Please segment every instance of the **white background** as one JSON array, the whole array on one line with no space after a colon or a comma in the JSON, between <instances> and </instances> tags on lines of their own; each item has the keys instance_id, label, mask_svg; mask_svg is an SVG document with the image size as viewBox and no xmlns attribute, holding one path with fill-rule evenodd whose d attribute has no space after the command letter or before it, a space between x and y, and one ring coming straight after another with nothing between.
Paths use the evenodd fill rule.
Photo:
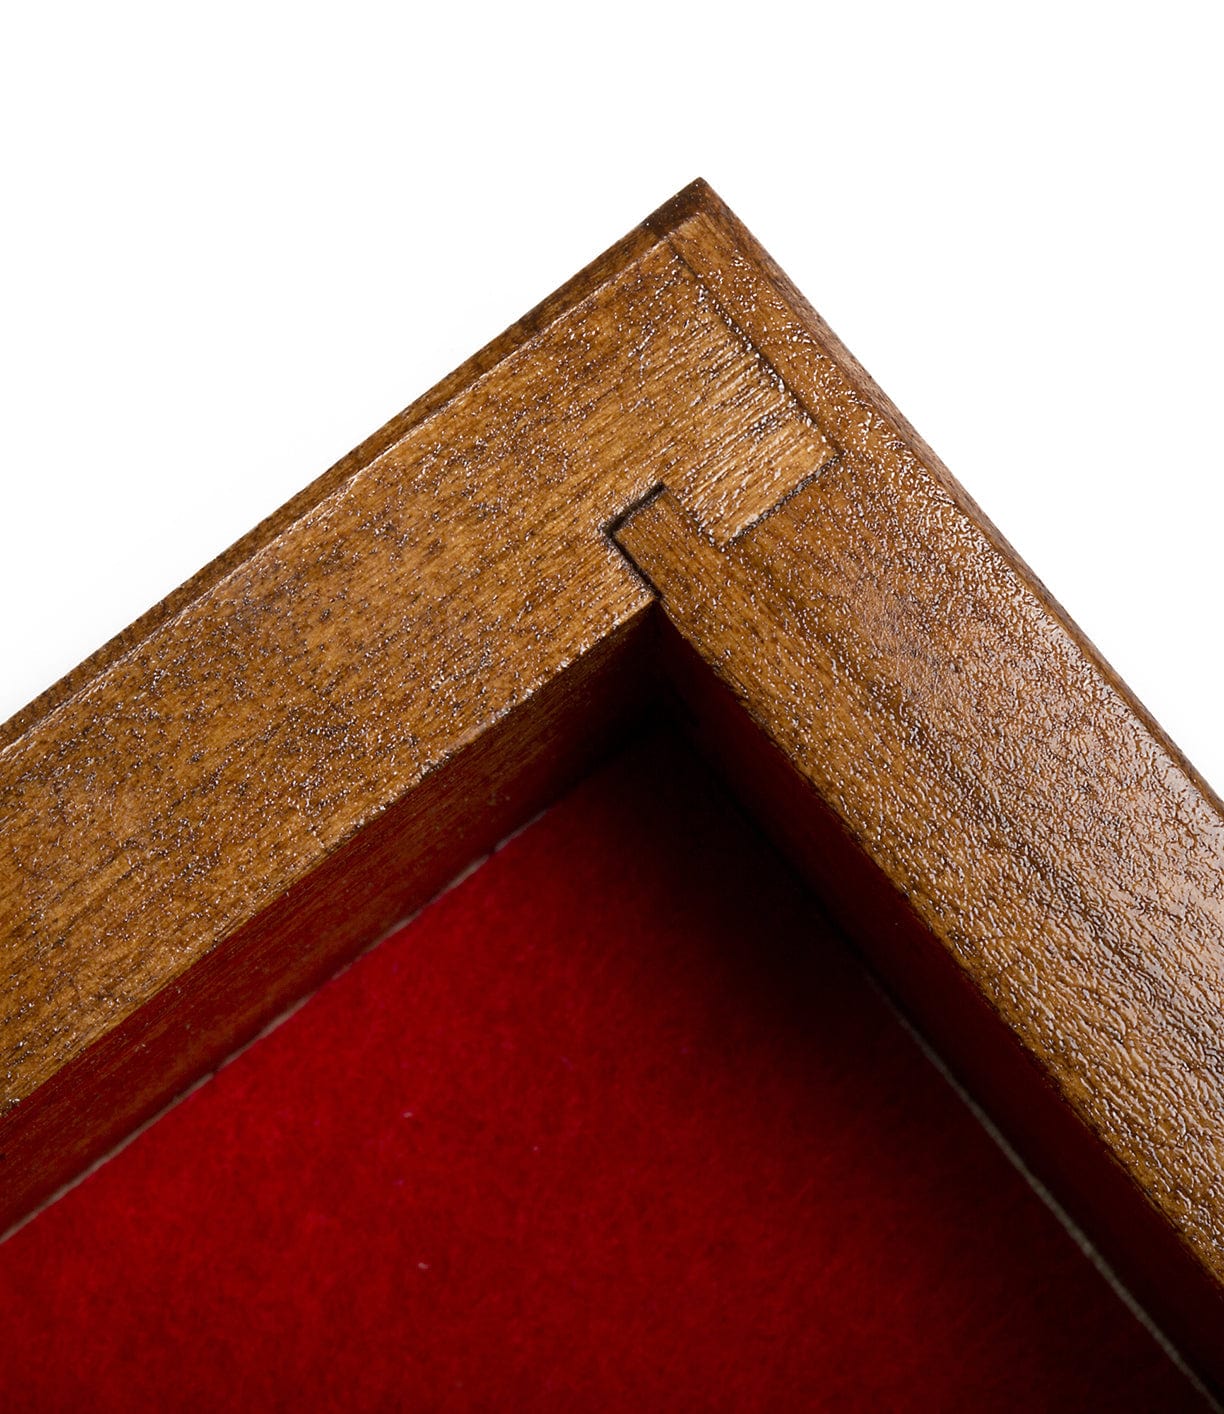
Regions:
<instances>
[{"instance_id":1,"label":"white background","mask_svg":"<svg viewBox=\"0 0 1224 1414\"><path fill-rule=\"evenodd\" d=\"M1224 785L1220 663L1222 298L1220 6L1215 4L734 5L272 6L246 4L6 4L0 15L0 719L22 705L572 273L693 176L703 174L738 211L1216 786Z\"/></svg>"}]
</instances>

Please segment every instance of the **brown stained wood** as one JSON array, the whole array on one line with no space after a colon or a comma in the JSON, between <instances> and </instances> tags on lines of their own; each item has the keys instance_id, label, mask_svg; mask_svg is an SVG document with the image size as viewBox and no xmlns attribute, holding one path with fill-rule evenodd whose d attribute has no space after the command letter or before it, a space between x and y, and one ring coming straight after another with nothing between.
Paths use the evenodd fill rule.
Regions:
<instances>
[{"instance_id":1,"label":"brown stained wood","mask_svg":"<svg viewBox=\"0 0 1224 1414\"><path fill-rule=\"evenodd\" d=\"M864 948L917 1017L1087 1229L1206 1366L1217 1359L1224 1321L1218 1229L1220 1157L1215 921L1202 923L1219 902L1219 824L1187 807L1187 782L1101 680L1013 574L1010 586L993 547L958 524L960 509L872 483L871 469L848 458L750 535L720 551L665 492L620 526L617 539L654 586L679 633L816 799L780 779L688 665L675 674L703 737L745 797L812 877L837 920ZM1044 1081L1097 1141L1084 1145L1045 1109ZM1026 1076L989 1034L1001 1025L1033 1067ZM974 1014L960 990L965 979L988 1017ZM846 836L874 869L865 870L841 848ZM926 956L932 939L952 969ZM1136 813L1118 812L1120 786Z\"/></svg>"},{"instance_id":2,"label":"brown stained wood","mask_svg":"<svg viewBox=\"0 0 1224 1414\"><path fill-rule=\"evenodd\" d=\"M1064 1093L1113 1149L1127 1152L1135 1177L1217 1269L1224 1274L1224 1223L1219 1190L1224 1154L1217 1124L1224 1021L1220 1014L1224 821L1002 555L921 468L891 478L848 456L747 537L720 552L666 492L628 519L617 535L660 592L666 611L954 954L1028 1048L1041 1055Z\"/></svg>"},{"instance_id":3,"label":"brown stained wood","mask_svg":"<svg viewBox=\"0 0 1224 1414\"><path fill-rule=\"evenodd\" d=\"M697 184L0 731L0 1230L508 831L583 768L652 697L658 603L669 623L662 656L726 769L798 853L840 917L975 1084L1093 1217L1094 1194L1109 1195L1094 1231L1217 1376L1224 1332L1217 1301L1224 1278L1224 1066L1221 1062L1224 822L1214 798L885 399L712 192Z\"/></svg>"},{"instance_id":4,"label":"brown stained wood","mask_svg":"<svg viewBox=\"0 0 1224 1414\"><path fill-rule=\"evenodd\" d=\"M525 706L476 738L425 780L160 991L61 1067L36 1093L35 1102L16 1106L4 1126L6 1201L19 1209L85 1166L271 1021L292 998L312 992L345 961L387 931L577 779L644 712L649 669L642 613L537 692Z\"/></svg>"},{"instance_id":5,"label":"brown stained wood","mask_svg":"<svg viewBox=\"0 0 1224 1414\"><path fill-rule=\"evenodd\" d=\"M269 904L467 744L639 613L648 598L600 530L657 479L671 483L712 529L727 535L830 455L805 413L714 311L688 269L661 242L628 248L623 263L363 467L292 516L272 535L12 740L1 757L3 969L4 1101L11 1108Z\"/></svg>"}]
</instances>

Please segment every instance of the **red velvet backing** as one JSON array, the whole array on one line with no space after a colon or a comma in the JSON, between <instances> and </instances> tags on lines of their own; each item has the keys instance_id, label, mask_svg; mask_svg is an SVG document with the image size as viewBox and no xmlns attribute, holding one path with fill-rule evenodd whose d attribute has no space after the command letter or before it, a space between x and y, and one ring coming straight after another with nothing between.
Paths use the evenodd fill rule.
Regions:
<instances>
[{"instance_id":1,"label":"red velvet backing","mask_svg":"<svg viewBox=\"0 0 1224 1414\"><path fill-rule=\"evenodd\" d=\"M1193 1393L939 1077L770 851L673 740L643 742L598 774L0 1248L0 1402L6 1410L326 1409L599 1410L1174 1410L1199 1406Z\"/></svg>"}]
</instances>

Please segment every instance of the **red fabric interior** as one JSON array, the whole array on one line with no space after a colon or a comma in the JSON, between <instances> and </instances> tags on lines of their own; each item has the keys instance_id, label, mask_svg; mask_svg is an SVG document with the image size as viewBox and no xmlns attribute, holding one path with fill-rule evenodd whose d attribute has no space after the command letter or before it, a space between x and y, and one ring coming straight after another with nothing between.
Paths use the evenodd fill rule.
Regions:
<instances>
[{"instance_id":1,"label":"red fabric interior","mask_svg":"<svg viewBox=\"0 0 1224 1414\"><path fill-rule=\"evenodd\" d=\"M1195 1395L936 1073L769 849L676 743L665 737L641 742L586 783L0 1248L0 1405L9 1410L321 1409L1164 1410L1198 1407Z\"/></svg>"}]
</instances>

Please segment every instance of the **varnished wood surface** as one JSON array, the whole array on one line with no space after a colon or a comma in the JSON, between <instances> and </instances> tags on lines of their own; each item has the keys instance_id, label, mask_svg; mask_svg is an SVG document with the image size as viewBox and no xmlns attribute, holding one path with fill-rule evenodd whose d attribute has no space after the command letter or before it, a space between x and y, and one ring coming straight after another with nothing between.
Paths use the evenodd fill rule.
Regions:
<instances>
[{"instance_id":1,"label":"varnished wood surface","mask_svg":"<svg viewBox=\"0 0 1224 1414\"><path fill-rule=\"evenodd\" d=\"M1224 1268L1224 1090L1219 1003L1224 947L1221 807L923 445L715 197L699 186L669 204L557 295L15 720L0 734L0 1078L0 1227L6 1225L453 873L574 774L651 695L652 618L661 608L703 674L711 672L865 864L857 931L882 917L876 896L952 965L923 1006L966 987L996 1032L1097 1147L1118 1217L1099 1231L1125 1245L1127 1202L1150 1237L1133 1269L1208 1367ZM908 952L881 945L874 954L905 995ZM1023 1078L1000 1088L1023 1109Z\"/></svg>"},{"instance_id":2,"label":"varnished wood surface","mask_svg":"<svg viewBox=\"0 0 1224 1414\"><path fill-rule=\"evenodd\" d=\"M672 484L713 532L727 537L827 459L829 450L803 410L715 311L705 291L657 233L635 233L446 390L325 480L103 654L13 723L0 764L0 891L6 959L0 982L7 1167L0 1226L62 1175L59 1141L33 1155L15 1137L38 1122L39 1103L18 1108L216 950L250 934L253 921L454 757L639 616L650 599L601 531L656 479ZM154 1102L129 1107L130 1088L105 1102L106 1140ZM242 1031L290 1000L269 963L267 986ZM437 870L377 920L382 928L445 881ZM68 1120L77 1162L95 1149L88 1126ZM510 757L502 767L511 792L522 763ZM312 942L335 964L334 941ZM285 981L302 970L295 954Z\"/></svg>"},{"instance_id":3,"label":"varnished wood surface","mask_svg":"<svg viewBox=\"0 0 1224 1414\"><path fill-rule=\"evenodd\" d=\"M891 465L849 454L751 534L721 551L666 492L629 518L617 536L658 589L666 610L965 968L1030 1051L1041 1055L1060 1089L1113 1149L1127 1154L1134 1175L1224 1277L1219 1067L1224 1048L1220 966L1224 953L1224 823L1208 798L1035 594L1022 575L922 466L898 454Z\"/></svg>"}]
</instances>

